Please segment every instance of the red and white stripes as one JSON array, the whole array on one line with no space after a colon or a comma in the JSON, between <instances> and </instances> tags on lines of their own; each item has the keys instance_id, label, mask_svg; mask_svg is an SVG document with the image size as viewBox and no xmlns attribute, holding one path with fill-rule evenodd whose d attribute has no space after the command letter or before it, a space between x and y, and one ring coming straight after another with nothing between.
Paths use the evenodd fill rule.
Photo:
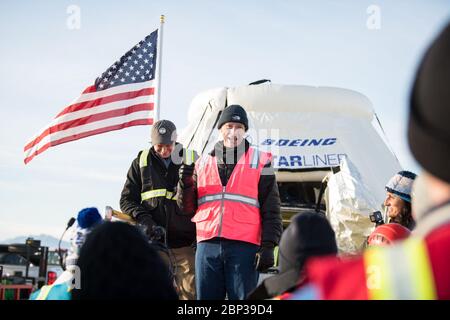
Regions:
<instances>
[{"instance_id":1,"label":"red and white stripes","mask_svg":"<svg viewBox=\"0 0 450 320\"><path fill-rule=\"evenodd\" d=\"M38 133L24 148L25 157L24 162L26 164L39 154L53 146L110 131L138 125L149 125L153 124L154 95L155 96L154 80L144 82L118 86L101 91L95 91L95 86L90 86L83 92L81 96L68 106L54 118L52 122Z\"/></svg>"}]
</instances>

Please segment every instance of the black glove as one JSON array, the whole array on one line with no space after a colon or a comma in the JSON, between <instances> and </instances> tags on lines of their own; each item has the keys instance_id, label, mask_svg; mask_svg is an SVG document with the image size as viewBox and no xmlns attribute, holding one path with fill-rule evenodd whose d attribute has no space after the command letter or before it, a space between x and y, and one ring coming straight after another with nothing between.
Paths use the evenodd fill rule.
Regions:
<instances>
[{"instance_id":1,"label":"black glove","mask_svg":"<svg viewBox=\"0 0 450 320\"><path fill-rule=\"evenodd\" d=\"M263 242L261 247L258 253L256 254L255 269L260 272L264 272L266 271L274 265L274 244L271 242Z\"/></svg>"},{"instance_id":2,"label":"black glove","mask_svg":"<svg viewBox=\"0 0 450 320\"><path fill-rule=\"evenodd\" d=\"M181 186L185 187L189 187L193 185L193 176L195 168L195 164L188 165L183 163L180 167L179 172L179 177L183 185Z\"/></svg>"},{"instance_id":3,"label":"black glove","mask_svg":"<svg viewBox=\"0 0 450 320\"><path fill-rule=\"evenodd\" d=\"M147 237L150 238L153 227L157 226L156 225L156 224L152 218L151 215L147 214L141 214L137 216L136 221L138 225L138 226Z\"/></svg>"},{"instance_id":4,"label":"black glove","mask_svg":"<svg viewBox=\"0 0 450 320\"><path fill-rule=\"evenodd\" d=\"M153 226L149 236L150 240L154 242L158 242L165 243L165 239L166 233L165 229L161 226Z\"/></svg>"}]
</instances>

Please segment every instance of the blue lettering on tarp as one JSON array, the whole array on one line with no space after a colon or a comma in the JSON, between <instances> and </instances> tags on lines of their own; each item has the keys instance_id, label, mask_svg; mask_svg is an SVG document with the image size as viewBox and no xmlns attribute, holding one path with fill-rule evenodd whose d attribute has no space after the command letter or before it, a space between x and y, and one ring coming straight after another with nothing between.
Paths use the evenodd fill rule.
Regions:
<instances>
[{"instance_id":1,"label":"blue lettering on tarp","mask_svg":"<svg viewBox=\"0 0 450 320\"><path fill-rule=\"evenodd\" d=\"M271 145L280 146L286 146L293 147L306 146L310 147L319 146L326 146L333 145L337 142L337 138L309 138L305 139L266 139L260 143L263 146L267 146Z\"/></svg>"},{"instance_id":2,"label":"blue lettering on tarp","mask_svg":"<svg viewBox=\"0 0 450 320\"><path fill-rule=\"evenodd\" d=\"M302 140L300 139L295 139L297 140L292 140L289 144L289 146L298 146Z\"/></svg>"},{"instance_id":3,"label":"blue lettering on tarp","mask_svg":"<svg viewBox=\"0 0 450 320\"><path fill-rule=\"evenodd\" d=\"M331 165L336 166L340 164L337 162L337 158L336 154L328 154L327 157L328 163Z\"/></svg>"},{"instance_id":4,"label":"blue lettering on tarp","mask_svg":"<svg viewBox=\"0 0 450 320\"><path fill-rule=\"evenodd\" d=\"M337 142L335 141L338 139L334 138L328 138L324 140L323 145L332 145Z\"/></svg>"},{"instance_id":5,"label":"blue lettering on tarp","mask_svg":"<svg viewBox=\"0 0 450 320\"><path fill-rule=\"evenodd\" d=\"M318 164L320 164L327 165L328 163L326 159L325 158L321 158L321 156L320 155L316 155L316 159Z\"/></svg>"},{"instance_id":6,"label":"blue lettering on tarp","mask_svg":"<svg viewBox=\"0 0 450 320\"><path fill-rule=\"evenodd\" d=\"M260 144L263 145L270 145L274 142L276 141L272 139L267 139L265 140Z\"/></svg>"},{"instance_id":7,"label":"blue lettering on tarp","mask_svg":"<svg viewBox=\"0 0 450 320\"><path fill-rule=\"evenodd\" d=\"M309 142L308 146L317 146L321 144L322 140L322 139L317 140L315 139L311 139L310 144Z\"/></svg>"},{"instance_id":8,"label":"blue lettering on tarp","mask_svg":"<svg viewBox=\"0 0 450 320\"><path fill-rule=\"evenodd\" d=\"M342 159L346 158L348 156L345 154L337 154L339 164L340 162L341 164Z\"/></svg>"},{"instance_id":9,"label":"blue lettering on tarp","mask_svg":"<svg viewBox=\"0 0 450 320\"><path fill-rule=\"evenodd\" d=\"M289 164L287 160L286 161L286 157L282 156L280 156L278 161L278 165L279 167L284 166L289 167Z\"/></svg>"},{"instance_id":10,"label":"blue lettering on tarp","mask_svg":"<svg viewBox=\"0 0 450 320\"><path fill-rule=\"evenodd\" d=\"M278 140L275 144L277 146L286 146L289 142L291 140L287 139L282 139Z\"/></svg>"},{"instance_id":11,"label":"blue lettering on tarp","mask_svg":"<svg viewBox=\"0 0 450 320\"><path fill-rule=\"evenodd\" d=\"M314 159L314 157L310 158L310 157L303 156L303 163L305 167L314 167L314 163L313 162L309 162L313 159Z\"/></svg>"},{"instance_id":12,"label":"blue lettering on tarp","mask_svg":"<svg viewBox=\"0 0 450 320\"><path fill-rule=\"evenodd\" d=\"M301 167L301 165L302 167L301 156L290 156L290 165L293 167L297 166Z\"/></svg>"},{"instance_id":13,"label":"blue lettering on tarp","mask_svg":"<svg viewBox=\"0 0 450 320\"><path fill-rule=\"evenodd\" d=\"M339 154L334 153L330 154L324 154L302 155L280 156L273 155L273 161L274 167L279 168L296 168L327 167L331 167L338 166L342 160L348 156L345 154Z\"/></svg>"}]
</instances>

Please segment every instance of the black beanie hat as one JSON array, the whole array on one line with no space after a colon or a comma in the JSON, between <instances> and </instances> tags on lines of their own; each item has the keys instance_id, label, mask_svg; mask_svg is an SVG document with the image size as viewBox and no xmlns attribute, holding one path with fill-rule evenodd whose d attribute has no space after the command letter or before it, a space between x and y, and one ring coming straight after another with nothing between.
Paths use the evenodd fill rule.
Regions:
<instances>
[{"instance_id":1,"label":"black beanie hat","mask_svg":"<svg viewBox=\"0 0 450 320\"><path fill-rule=\"evenodd\" d=\"M417 72L413 88L410 99L410 107L408 131L408 139L409 145L414 156L423 168L435 176L449 183L450 183L450 66L450 25L449 23L433 43L426 53Z\"/></svg>"},{"instance_id":2,"label":"black beanie hat","mask_svg":"<svg viewBox=\"0 0 450 320\"><path fill-rule=\"evenodd\" d=\"M230 105L224 109L219 119L217 128L219 129L223 126L222 125L228 122L233 122L242 123L245 127L245 131L249 130L248 129L248 121L247 114L243 107L239 105Z\"/></svg>"},{"instance_id":3,"label":"black beanie hat","mask_svg":"<svg viewBox=\"0 0 450 320\"><path fill-rule=\"evenodd\" d=\"M337 254L337 246L334 232L330 224L323 214L312 211L300 213L291 218L291 221L288 227L284 232L280 241L279 248L279 262L280 274L294 268L299 270L303 268L304 264L309 257L323 255Z\"/></svg>"}]
</instances>

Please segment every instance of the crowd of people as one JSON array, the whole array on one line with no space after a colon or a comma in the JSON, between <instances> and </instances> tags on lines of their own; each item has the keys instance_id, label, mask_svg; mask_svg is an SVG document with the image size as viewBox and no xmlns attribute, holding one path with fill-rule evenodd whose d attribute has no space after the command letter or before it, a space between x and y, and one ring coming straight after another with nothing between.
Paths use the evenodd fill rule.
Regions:
<instances>
[{"instance_id":1,"label":"crowd of people","mask_svg":"<svg viewBox=\"0 0 450 320\"><path fill-rule=\"evenodd\" d=\"M408 126L408 142L413 154L423 170L419 175L406 171L395 172L386 185L387 222L379 224L368 238L366 247L359 257L339 257L334 231L325 216L314 210L297 214L283 233L280 209L280 197L272 163L272 155L254 148L245 137L249 124L245 109L239 105L231 105L224 109L216 125L222 138L211 151L199 157L176 142L176 126L169 120L157 121L152 128L152 148L140 152L130 167L120 200L121 210L135 220L139 228L120 222L98 222L98 217L93 212L89 232L83 232L82 246L77 254L76 265L81 275L79 287L71 286L73 279L58 282L35 293L33 299L184 299L188 300L301 299L450 299L450 168L450 133L448 123L450 119L450 25L448 25L432 44L424 56L416 75L410 99ZM258 283L258 275L274 266L274 249L278 246L278 273Z\"/></svg>"}]
</instances>

